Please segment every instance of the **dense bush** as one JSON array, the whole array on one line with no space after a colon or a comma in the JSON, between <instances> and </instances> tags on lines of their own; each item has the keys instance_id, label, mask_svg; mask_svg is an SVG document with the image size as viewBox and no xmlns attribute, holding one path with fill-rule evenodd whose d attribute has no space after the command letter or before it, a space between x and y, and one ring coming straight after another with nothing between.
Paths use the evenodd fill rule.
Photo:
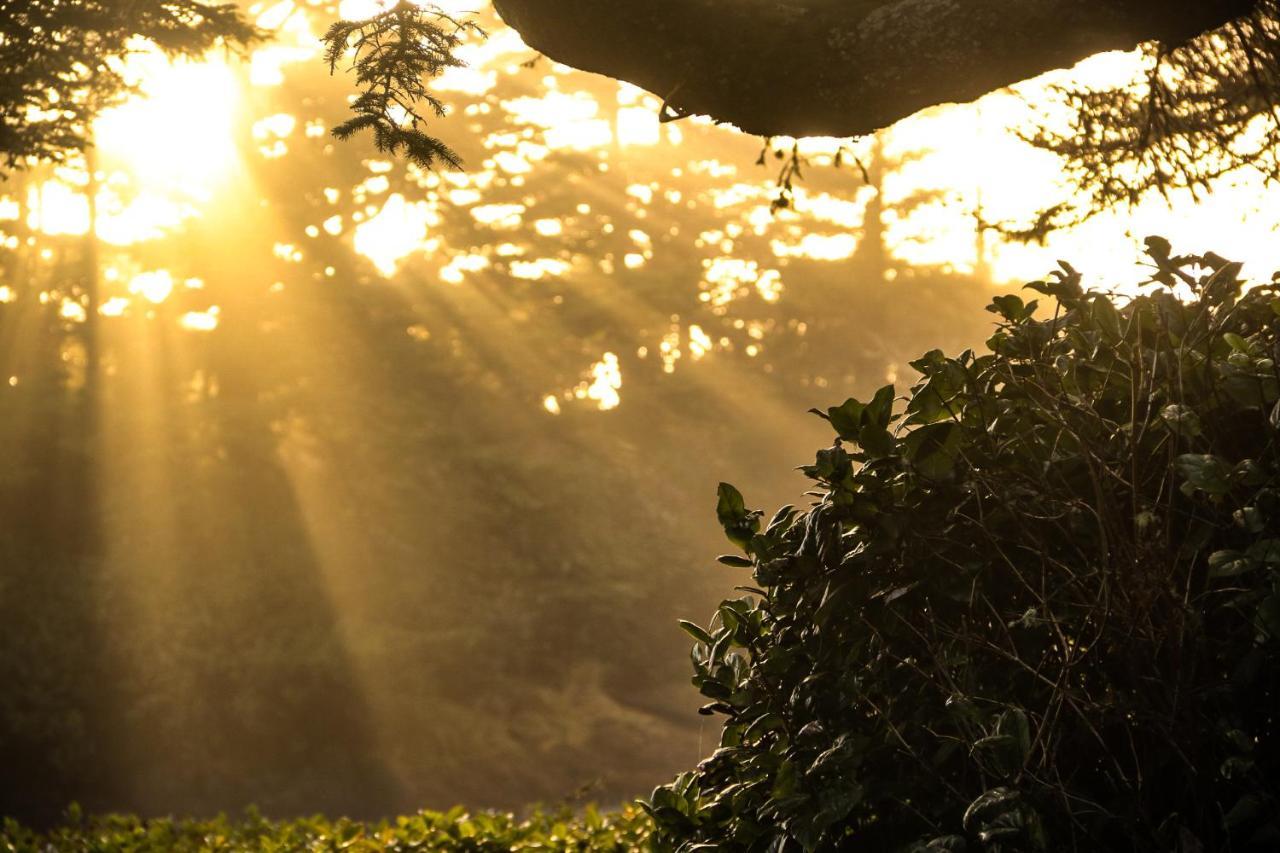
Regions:
<instances>
[{"instance_id":1,"label":"dense bush","mask_svg":"<svg viewBox=\"0 0 1280 853\"><path fill-rule=\"evenodd\" d=\"M721 558L755 573L744 597L724 602L707 629L691 624L695 684L710 701L703 713L726 715L720 748L696 769L654 792L645 808L656 818L658 849L1002 851L1203 851L1280 850L1280 731L1277 726L1280 637L1280 372L1280 304L1274 284L1243 290L1237 265L1215 256L1172 257L1165 240L1148 240L1154 291L1126 302L1087 291L1070 265L1030 288L1058 301L1050 311L1010 294L993 300L1000 322L987 355L928 353L913 365L923 376L903 402L886 386L868 403L852 400L822 413L839 436L804 472L818 485L808 510L785 507L765 523L732 486L721 485L718 513L728 537L748 554Z\"/></svg>"},{"instance_id":2,"label":"dense bush","mask_svg":"<svg viewBox=\"0 0 1280 853\"><path fill-rule=\"evenodd\" d=\"M566 812L539 812L524 821L502 813L469 813L460 808L446 812L421 812L386 824L316 818L272 822L252 813L237 822L221 817L211 820L144 820L129 816L109 816L85 821L74 807L64 826L38 833L9 820L0 826L0 851L7 853L44 853L48 851L129 851L133 853L184 853L188 851L370 851L502 851L531 849L561 851L591 850L624 851L644 849L651 822L638 809L628 808L616 813L602 813L590 808L577 815Z\"/></svg>"}]
</instances>

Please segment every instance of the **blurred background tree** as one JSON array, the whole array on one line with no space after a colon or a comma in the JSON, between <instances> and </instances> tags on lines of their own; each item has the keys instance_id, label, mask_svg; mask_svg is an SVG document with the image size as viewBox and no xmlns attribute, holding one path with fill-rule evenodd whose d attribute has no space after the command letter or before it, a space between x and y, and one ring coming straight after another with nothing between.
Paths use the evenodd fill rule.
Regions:
<instances>
[{"instance_id":1,"label":"blurred background tree","mask_svg":"<svg viewBox=\"0 0 1280 853\"><path fill-rule=\"evenodd\" d=\"M0 0L0 62L6 70L0 85L0 154L10 168L30 159L61 161L72 151L84 151L90 140L90 123L104 109L121 101L134 89L123 74L123 59L145 39L170 55L196 57L219 45L242 50L265 35L250 23L234 3L207 4L194 0L82 0L70 3L59 0Z\"/></svg>"}]
</instances>

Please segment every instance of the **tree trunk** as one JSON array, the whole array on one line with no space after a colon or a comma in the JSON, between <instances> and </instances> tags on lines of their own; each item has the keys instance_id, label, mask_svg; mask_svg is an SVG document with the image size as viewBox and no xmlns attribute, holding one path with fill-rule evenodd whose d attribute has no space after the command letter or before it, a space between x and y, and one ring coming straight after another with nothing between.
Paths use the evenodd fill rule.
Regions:
<instances>
[{"instance_id":1,"label":"tree trunk","mask_svg":"<svg viewBox=\"0 0 1280 853\"><path fill-rule=\"evenodd\" d=\"M634 83L665 99L667 118L702 113L753 134L856 136L873 132L921 109L941 103L961 102L1106 50L1129 49L1149 40L1177 45L1250 11L1257 0L823 0L494 0L498 12L531 46L556 61Z\"/></svg>"},{"instance_id":2,"label":"tree trunk","mask_svg":"<svg viewBox=\"0 0 1280 853\"><path fill-rule=\"evenodd\" d=\"M88 229L85 236L84 253L84 289L86 314L83 332L83 340L85 352L85 387L90 396L97 393L101 367L101 278L98 225L98 195L100 187L97 175L98 161L94 141L91 137L85 151L85 156L88 179L85 191L88 205Z\"/></svg>"}]
</instances>

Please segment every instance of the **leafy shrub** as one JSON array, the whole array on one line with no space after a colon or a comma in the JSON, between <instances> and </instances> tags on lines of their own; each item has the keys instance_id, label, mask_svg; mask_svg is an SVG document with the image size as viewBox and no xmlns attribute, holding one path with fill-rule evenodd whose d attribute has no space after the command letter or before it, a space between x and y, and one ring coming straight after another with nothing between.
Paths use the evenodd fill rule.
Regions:
<instances>
[{"instance_id":1,"label":"leafy shrub","mask_svg":"<svg viewBox=\"0 0 1280 853\"><path fill-rule=\"evenodd\" d=\"M989 851L1084 850L1280 850L1278 688L1280 680L1280 372L1280 300L1273 284L1243 290L1238 265L1214 256L1172 257L1166 240L1147 243L1157 290L1126 302L1086 291L1070 265L1028 288L1057 299L1046 320L1015 294L993 300L999 323L986 355L929 353L912 365L923 375L900 406L893 387L821 412L839 438L802 471L817 484L809 509L782 508L766 523L731 485L720 486L718 514L726 535L748 555L720 558L755 574L745 597L723 602L708 628L682 623L693 638L694 683L710 701L702 711L726 716L719 750L643 804L656 821L657 849Z\"/></svg>"},{"instance_id":2,"label":"leafy shrub","mask_svg":"<svg viewBox=\"0 0 1280 853\"><path fill-rule=\"evenodd\" d=\"M108 816L85 821L74 806L65 825L46 832L36 832L9 820L0 825L0 851L7 853L32 853L48 851L130 851L134 853L184 853L188 851L368 851L504 851L529 849L627 851L644 849L651 825L647 817L635 807L608 814L589 808L577 815L566 812L538 812L524 821L503 813L469 813L458 807L448 812L424 812L381 823L313 818L285 821L269 821L252 812L239 822L222 817L212 820L145 820L131 816Z\"/></svg>"}]
</instances>

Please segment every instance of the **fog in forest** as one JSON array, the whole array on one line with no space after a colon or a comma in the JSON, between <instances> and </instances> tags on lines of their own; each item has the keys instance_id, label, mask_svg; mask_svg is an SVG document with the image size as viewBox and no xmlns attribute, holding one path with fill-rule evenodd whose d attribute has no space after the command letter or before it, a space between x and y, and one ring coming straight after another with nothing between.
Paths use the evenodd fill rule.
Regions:
<instances>
[{"instance_id":1,"label":"fog in forest","mask_svg":"<svg viewBox=\"0 0 1280 853\"><path fill-rule=\"evenodd\" d=\"M679 618L703 619L750 574L715 562L729 547L714 517L717 482L733 481L756 507L805 502L798 467L831 441L828 426L805 412L914 378L909 361L928 349L980 348L991 329L985 302L1077 255L1092 284L1138 282L1135 247L1150 232L1234 257L1267 274L1280 260L1255 187L1227 188L1199 208L1111 213L1039 246L1004 241L986 223L1022 216L1065 192L1050 163L1002 129L1028 108L1026 92L1000 91L973 105L934 109L864 141L757 139L703 119L659 123L659 99L625 84L553 64L487 12L460 68L432 84L452 110L433 130L463 155L466 170L429 172L328 133L345 116L352 81L325 68L318 37L336 14L365 14L360 2L244 4L276 37L248 55L181 64L145 52L134 58L141 93L97 122L94 161L9 173L0 191L0 437L7 453L0 469L0 765L0 812L46 820L75 799L91 810L206 814L256 805L269 815L325 813L372 817L431 807L630 800L697 762L715 745L717 723L700 715ZM1107 75L1129 58L1107 54L1077 73ZM783 206L778 173L798 163L802 170Z\"/></svg>"}]
</instances>

